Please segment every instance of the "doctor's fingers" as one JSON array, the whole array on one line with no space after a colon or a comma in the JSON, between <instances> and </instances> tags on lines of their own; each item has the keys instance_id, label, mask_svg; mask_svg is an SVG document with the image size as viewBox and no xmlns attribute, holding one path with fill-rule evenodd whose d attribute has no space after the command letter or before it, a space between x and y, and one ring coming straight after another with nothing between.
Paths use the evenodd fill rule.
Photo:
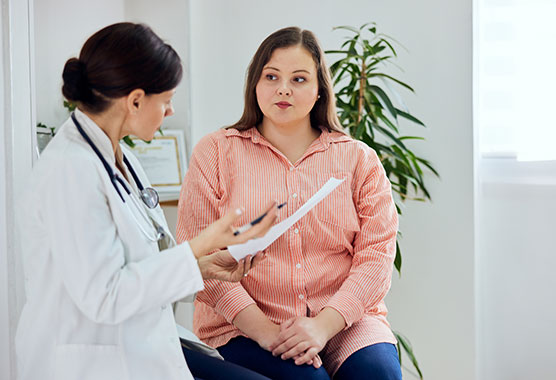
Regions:
<instances>
[{"instance_id":1,"label":"doctor's fingers","mask_svg":"<svg viewBox=\"0 0 556 380\"><path fill-rule=\"evenodd\" d=\"M261 221L246 231L235 236L234 237L234 244L239 244L247 241L254 238L260 237L265 235L276 220L276 207L272 207L267 213Z\"/></svg>"},{"instance_id":2,"label":"doctor's fingers","mask_svg":"<svg viewBox=\"0 0 556 380\"><path fill-rule=\"evenodd\" d=\"M259 251L256 255L251 257L251 260L247 269L246 274L252 269L256 267L259 263L265 259L266 259L266 253L263 251Z\"/></svg>"}]
</instances>

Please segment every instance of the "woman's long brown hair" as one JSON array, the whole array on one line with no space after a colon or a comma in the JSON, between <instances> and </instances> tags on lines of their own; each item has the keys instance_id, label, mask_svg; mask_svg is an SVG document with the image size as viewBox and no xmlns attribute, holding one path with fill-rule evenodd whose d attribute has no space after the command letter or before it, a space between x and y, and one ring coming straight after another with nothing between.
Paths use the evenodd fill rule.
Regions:
<instances>
[{"instance_id":1,"label":"woman's long brown hair","mask_svg":"<svg viewBox=\"0 0 556 380\"><path fill-rule=\"evenodd\" d=\"M329 69L324 60L324 54L315 36L312 32L295 27L287 27L274 32L264 40L257 50L249 65L245 88L245 102L243 114L238 122L226 128L234 128L238 130L244 130L258 125L262 122L263 114L258 105L256 94L256 87L261 75L263 68L268 62L276 49L300 45L304 47L312 56L316 65L319 91L319 97L310 114L311 126L315 128L323 127L330 131L336 131L344 133L336 112L336 103Z\"/></svg>"}]
</instances>

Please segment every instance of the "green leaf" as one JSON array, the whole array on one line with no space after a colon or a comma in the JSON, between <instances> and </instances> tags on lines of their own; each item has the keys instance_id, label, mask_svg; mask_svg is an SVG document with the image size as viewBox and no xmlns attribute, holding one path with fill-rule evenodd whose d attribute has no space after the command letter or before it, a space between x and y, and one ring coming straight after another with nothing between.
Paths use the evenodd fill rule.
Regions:
<instances>
[{"instance_id":1,"label":"green leaf","mask_svg":"<svg viewBox=\"0 0 556 380\"><path fill-rule=\"evenodd\" d=\"M426 140L422 137L418 136L403 136L398 139L403 140L409 140L413 139L418 140Z\"/></svg>"},{"instance_id":2,"label":"green leaf","mask_svg":"<svg viewBox=\"0 0 556 380\"><path fill-rule=\"evenodd\" d=\"M401 344L402 347L411 361L414 367L418 373L421 380L422 378L423 380L423 376L416 358L414 354L412 346L409 340L398 332L394 332L399 344Z\"/></svg>"},{"instance_id":3,"label":"green leaf","mask_svg":"<svg viewBox=\"0 0 556 380\"><path fill-rule=\"evenodd\" d=\"M382 73L374 73L371 75L369 75L369 77L373 76L387 78L397 83L406 88L412 92L415 92L413 88L400 80L397 79L389 75Z\"/></svg>"},{"instance_id":4,"label":"green leaf","mask_svg":"<svg viewBox=\"0 0 556 380\"><path fill-rule=\"evenodd\" d=\"M396 109L398 113L400 116L424 127L426 127L426 125L421 121L415 117L410 114L403 111L399 109Z\"/></svg>"},{"instance_id":5,"label":"green leaf","mask_svg":"<svg viewBox=\"0 0 556 380\"><path fill-rule=\"evenodd\" d=\"M390 113L394 119L397 119L397 113L396 109L389 98L387 94L379 87L375 85L372 85L368 86L369 89L374 91L383 102Z\"/></svg>"},{"instance_id":6,"label":"green leaf","mask_svg":"<svg viewBox=\"0 0 556 380\"><path fill-rule=\"evenodd\" d=\"M394 55L395 56L397 57L397 54L393 46L392 45L387 39L381 38L380 41L386 43Z\"/></svg>"},{"instance_id":7,"label":"green leaf","mask_svg":"<svg viewBox=\"0 0 556 380\"><path fill-rule=\"evenodd\" d=\"M440 176L439 174L434 168L430 162L424 159L417 157L416 156L417 161L423 164L424 165L438 177L440 178Z\"/></svg>"},{"instance_id":8,"label":"green leaf","mask_svg":"<svg viewBox=\"0 0 556 380\"><path fill-rule=\"evenodd\" d=\"M122 139L125 144L132 148L136 147L135 146L135 143L133 141L130 137L131 136L124 136Z\"/></svg>"},{"instance_id":9,"label":"green leaf","mask_svg":"<svg viewBox=\"0 0 556 380\"><path fill-rule=\"evenodd\" d=\"M359 34L360 31L357 29L353 27L349 26L336 26L338 27L333 27L333 30L347 30L352 32L356 34Z\"/></svg>"},{"instance_id":10,"label":"green leaf","mask_svg":"<svg viewBox=\"0 0 556 380\"><path fill-rule=\"evenodd\" d=\"M399 243L400 242L396 241L396 254L394 262L394 265L398 272L401 278L401 274L402 258Z\"/></svg>"}]
</instances>

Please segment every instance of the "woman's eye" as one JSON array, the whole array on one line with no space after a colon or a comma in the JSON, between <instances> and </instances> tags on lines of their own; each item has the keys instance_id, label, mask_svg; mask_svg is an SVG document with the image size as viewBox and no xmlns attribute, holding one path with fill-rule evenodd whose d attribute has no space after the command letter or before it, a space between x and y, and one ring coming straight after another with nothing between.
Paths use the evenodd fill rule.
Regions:
<instances>
[{"instance_id":1,"label":"woman's eye","mask_svg":"<svg viewBox=\"0 0 556 380\"><path fill-rule=\"evenodd\" d=\"M266 77L268 80L276 80L277 78L277 76L272 74L267 74Z\"/></svg>"},{"instance_id":2,"label":"woman's eye","mask_svg":"<svg viewBox=\"0 0 556 380\"><path fill-rule=\"evenodd\" d=\"M296 77L295 79L294 77L294 82L301 83L305 82L306 80L305 78L301 77Z\"/></svg>"}]
</instances>

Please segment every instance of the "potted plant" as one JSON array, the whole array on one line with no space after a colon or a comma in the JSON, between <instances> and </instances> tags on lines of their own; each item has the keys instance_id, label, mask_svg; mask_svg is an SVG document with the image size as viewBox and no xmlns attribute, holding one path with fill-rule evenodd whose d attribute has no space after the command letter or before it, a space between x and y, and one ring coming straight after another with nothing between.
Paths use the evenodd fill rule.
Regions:
<instances>
[{"instance_id":1,"label":"potted plant","mask_svg":"<svg viewBox=\"0 0 556 380\"><path fill-rule=\"evenodd\" d=\"M413 88L383 71L392 66L397 55L394 45L398 44L393 38L377 32L376 23L367 23L358 28L347 26L341 26L333 29L347 31L351 34L345 41L339 50L328 50L327 54L342 56L330 66L336 91L336 96L339 118L346 131L354 138L362 141L375 150L384 167L392 186L398 215L402 214L402 203L409 199L420 201L431 200L424 179L424 169L431 171L435 176L439 176L430 162L414 153L406 143L410 140L425 140L421 137L402 135L399 123L401 118L418 128L426 125L411 114L396 91L397 86L414 93ZM421 380L423 377L409 340L398 332L394 331L398 341L398 353L402 361L401 349L405 350ZM395 267L401 276L402 259L398 232L396 248ZM392 101L391 94L396 101Z\"/></svg>"}]
</instances>

